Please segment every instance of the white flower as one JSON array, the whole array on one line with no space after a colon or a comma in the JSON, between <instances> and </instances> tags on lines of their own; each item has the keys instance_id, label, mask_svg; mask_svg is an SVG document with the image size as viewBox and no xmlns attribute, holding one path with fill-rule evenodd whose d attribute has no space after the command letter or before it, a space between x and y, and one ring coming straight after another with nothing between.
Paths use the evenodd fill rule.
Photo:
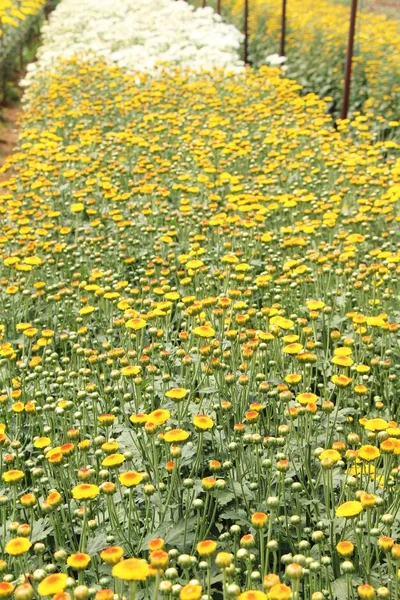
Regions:
<instances>
[{"instance_id":1,"label":"white flower","mask_svg":"<svg viewBox=\"0 0 400 600\"><path fill-rule=\"evenodd\" d=\"M274 54L268 55L265 60L271 66L279 66L286 62L288 57L284 56L280 56L280 55L276 53Z\"/></svg>"},{"instance_id":2,"label":"white flower","mask_svg":"<svg viewBox=\"0 0 400 600\"><path fill-rule=\"evenodd\" d=\"M42 30L43 43L38 52L37 68L30 66L24 81L24 85L37 78L37 71L56 68L57 62L75 55L85 58L95 53L129 71L158 73L162 64L172 68L182 67L197 70L225 69L234 72L243 68L243 64L239 57L239 49L243 36L234 26L225 23L211 8L195 9L184 0L98 0L62 0Z\"/></svg>"}]
</instances>

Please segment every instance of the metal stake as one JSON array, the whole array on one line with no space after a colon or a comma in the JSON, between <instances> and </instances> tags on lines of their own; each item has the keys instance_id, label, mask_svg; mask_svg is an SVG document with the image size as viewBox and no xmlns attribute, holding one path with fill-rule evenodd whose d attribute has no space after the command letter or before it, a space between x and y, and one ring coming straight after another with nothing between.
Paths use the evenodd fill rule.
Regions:
<instances>
[{"instance_id":1,"label":"metal stake","mask_svg":"<svg viewBox=\"0 0 400 600\"><path fill-rule=\"evenodd\" d=\"M354 41L357 10L357 0L352 0L351 4L351 8L349 32L346 59L344 88L341 115L341 119L346 119L348 114L351 84L352 66L352 62L354 46Z\"/></svg>"},{"instance_id":2,"label":"metal stake","mask_svg":"<svg viewBox=\"0 0 400 600\"><path fill-rule=\"evenodd\" d=\"M249 4L249 0L245 0L244 5L244 63L248 65L248 22Z\"/></svg>"},{"instance_id":3,"label":"metal stake","mask_svg":"<svg viewBox=\"0 0 400 600\"><path fill-rule=\"evenodd\" d=\"M287 0L282 0L281 22L281 28L280 49L280 56L285 56L285 47L286 25L286 8Z\"/></svg>"}]
</instances>

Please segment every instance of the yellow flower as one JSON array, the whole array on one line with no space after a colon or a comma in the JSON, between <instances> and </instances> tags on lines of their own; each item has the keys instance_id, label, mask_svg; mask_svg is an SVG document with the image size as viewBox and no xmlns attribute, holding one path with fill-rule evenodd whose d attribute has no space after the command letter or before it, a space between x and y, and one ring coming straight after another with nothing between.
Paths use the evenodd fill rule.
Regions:
<instances>
[{"instance_id":1,"label":"yellow flower","mask_svg":"<svg viewBox=\"0 0 400 600\"><path fill-rule=\"evenodd\" d=\"M38 589L39 595L44 596L53 596L60 593L64 591L67 585L68 575L64 573L54 573L44 578L39 584Z\"/></svg>"},{"instance_id":2,"label":"yellow flower","mask_svg":"<svg viewBox=\"0 0 400 600\"><path fill-rule=\"evenodd\" d=\"M351 367L354 363L350 356L348 356L343 353L339 355L335 355L331 360L332 363L339 366L344 367Z\"/></svg>"},{"instance_id":3,"label":"yellow flower","mask_svg":"<svg viewBox=\"0 0 400 600\"><path fill-rule=\"evenodd\" d=\"M217 547L217 542L216 542L212 540L204 540L197 543L197 551L200 556L208 556L212 555L215 551Z\"/></svg>"},{"instance_id":4,"label":"yellow flower","mask_svg":"<svg viewBox=\"0 0 400 600\"><path fill-rule=\"evenodd\" d=\"M348 501L339 506L336 510L336 516L338 517L351 518L355 517L362 512L363 508L361 502L355 501Z\"/></svg>"},{"instance_id":5,"label":"yellow flower","mask_svg":"<svg viewBox=\"0 0 400 600\"><path fill-rule=\"evenodd\" d=\"M79 552L74 554L73 554L67 558L67 564L71 567L77 570L83 570L87 568L91 561L91 559L89 555L85 553Z\"/></svg>"},{"instance_id":6,"label":"yellow flower","mask_svg":"<svg viewBox=\"0 0 400 600\"><path fill-rule=\"evenodd\" d=\"M279 583L273 586L269 591L268 596L267 595L268 600L288 600L292 597L291 590L287 585ZM245 600L263 600L260 598L246 598Z\"/></svg>"},{"instance_id":7,"label":"yellow flower","mask_svg":"<svg viewBox=\"0 0 400 600\"><path fill-rule=\"evenodd\" d=\"M7 483L16 483L22 479L23 479L25 475L22 471L14 469L14 470L7 471L2 474L2 479Z\"/></svg>"},{"instance_id":8,"label":"yellow flower","mask_svg":"<svg viewBox=\"0 0 400 600\"><path fill-rule=\"evenodd\" d=\"M198 415L193 418L193 423L198 429L203 430L207 430L211 429L214 425L214 421L209 416L203 415Z\"/></svg>"},{"instance_id":9,"label":"yellow flower","mask_svg":"<svg viewBox=\"0 0 400 600\"><path fill-rule=\"evenodd\" d=\"M189 269L196 270L203 266L204 266L204 262L200 260L191 260L193 261L189 261L186 263L186 267Z\"/></svg>"},{"instance_id":10,"label":"yellow flower","mask_svg":"<svg viewBox=\"0 0 400 600\"><path fill-rule=\"evenodd\" d=\"M0 581L0 597L1 599L8 598L11 596L15 588L15 587L12 583L4 581Z\"/></svg>"},{"instance_id":11,"label":"yellow flower","mask_svg":"<svg viewBox=\"0 0 400 600\"><path fill-rule=\"evenodd\" d=\"M147 322L143 319L138 317L130 319L126 322L125 327L129 329L138 330L142 329L146 326Z\"/></svg>"},{"instance_id":12,"label":"yellow flower","mask_svg":"<svg viewBox=\"0 0 400 600\"><path fill-rule=\"evenodd\" d=\"M270 318L270 324L276 326L277 326L282 329L287 330L291 329L294 325L294 323L292 320L281 316L275 315Z\"/></svg>"},{"instance_id":13,"label":"yellow flower","mask_svg":"<svg viewBox=\"0 0 400 600\"><path fill-rule=\"evenodd\" d=\"M179 595L180 600L199 600L201 597L202 593L202 589L201 585L197 584L188 584L184 586L183 586L180 591L180 597Z\"/></svg>"},{"instance_id":14,"label":"yellow flower","mask_svg":"<svg viewBox=\"0 0 400 600\"><path fill-rule=\"evenodd\" d=\"M164 440L168 443L177 443L185 441L190 435L190 433L184 430L180 429L174 429L165 433L164 438Z\"/></svg>"},{"instance_id":15,"label":"yellow flower","mask_svg":"<svg viewBox=\"0 0 400 600\"><path fill-rule=\"evenodd\" d=\"M190 391L184 388L173 388L169 390L168 390L165 395L169 398L174 400L176 401L180 401L186 397L189 392Z\"/></svg>"},{"instance_id":16,"label":"yellow flower","mask_svg":"<svg viewBox=\"0 0 400 600\"><path fill-rule=\"evenodd\" d=\"M358 452L358 457L368 462L376 459L379 458L380 454L380 450L375 446L369 445L362 445Z\"/></svg>"},{"instance_id":17,"label":"yellow flower","mask_svg":"<svg viewBox=\"0 0 400 600\"><path fill-rule=\"evenodd\" d=\"M116 454L111 454L104 458L102 462L102 466L109 467L114 467L118 466L124 462L125 458L123 454L119 453L114 453Z\"/></svg>"},{"instance_id":18,"label":"yellow flower","mask_svg":"<svg viewBox=\"0 0 400 600\"><path fill-rule=\"evenodd\" d=\"M18 556L28 552L32 545L32 544L27 538L21 537L17 537L12 539L6 544L5 548L5 552L10 555L14 556Z\"/></svg>"},{"instance_id":19,"label":"yellow flower","mask_svg":"<svg viewBox=\"0 0 400 600\"><path fill-rule=\"evenodd\" d=\"M137 486L142 480L143 479L143 475L135 471L128 471L119 475L119 480L121 484L128 488Z\"/></svg>"},{"instance_id":20,"label":"yellow flower","mask_svg":"<svg viewBox=\"0 0 400 600\"><path fill-rule=\"evenodd\" d=\"M352 555L354 551L354 545L349 541L342 541L337 544L336 549L339 554L344 557L348 557Z\"/></svg>"},{"instance_id":21,"label":"yellow flower","mask_svg":"<svg viewBox=\"0 0 400 600\"><path fill-rule=\"evenodd\" d=\"M140 373L141 369L141 367L133 365L129 365L122 368L121 371L123 375L124 376L129 378L130 377L135 377Z\"/></svg>"},{"instance_id":22,"label":"yellow flower","mask_svg":"<svg viewBox=\"0 0 400 600\"><path fill-rule=\"evenodd\" d=\"M143 426L148 420L148 415L142 413L138 413L138 414L131 415L129 419L133 425Z\"/></svg>"},{"instance_id":23,"label":"yellow flower","mask_svg":"<svg viewBox=\"0 0 400 600\"><path fill-rule=\"evenodd\" d=\"M88 305L83 307L79 310L79 314L82 316L90 315L96 309L92 306Z\"/></svg>"},{"instance_id":24,"label":"yellow flower","mask_svg":"<svg viewBox=\"0 0 400 600\"><path fill-rule=\"evenodd\" d=\"M238 600L266 600L270 597L264 593L260 591L256 590L248 590L239 595Z\"/></svg>"},{"instance_id":25,"label":"yellow flower","mask_svg":"<svg viewBox=\"0 0 400 600\"><path fill-rule=\"evenodd\" d=\"M79 213L83 211L84 209L85 208L83 203L79 202L75 203L74 202L71 206L71 212L75 213Z\"/></svg>"},{"instance_id":26,"label":"yellow flower","mask_svg":"<svg viewBox=\"0 0 400 600\"><path fill-rule=\"evenodd\" d=\"M117 578L126 581L144 581L148 576L150 571L148 563L142 559L132 558L128 558L114 565L112 571L112 575Z\"/></svg>"},{"instance_id":27,"label":"yellow flower","mask_svg":"<svg viewBox=\"0 0 400 600\"><path fill-rule=\"evenodd\" d=\"M386 420L379 418L374 418L372 419L368 419L365 424L364 427L367 431L384 431L388 429L389 425L389 424Z\"/></svg>"},{"instance_id":28,"label":"yellow flower","mask_svg":"<svg viewBox=\"0 0 400 600\"><path fill-rule=\"evenodd\" d=\"M331 378L332 383L333 383L339 387L346 387L352 383L353 379L344 375L333 375Z\"/></svg>"},{"instance_id":29,"label":"yellow flower","mask_svg":"<svg viewBox=\"0 0 400 600\"><path fill-rule=\"evenodd\" d=\"M332 449L328 449L321 452L321 453L318 458L321 461L325 459L329 459L331 461L335 463L341 460L341 456L339 452L336 450Z\"/></svg>"},{"instance_id":30,"label":"yellow flower","mask_svg":"<svg viewBox=\"0 0 400 600\"><path fill-rule=\"evenodd\" d=\"M74 487L72 491L73 498L79 500L91 500L98 496L99 492L99 486L92 484L87 484L83 483Z\"/></svg>"},{"instance_id":31,"label":"yellow flower","mask_svg":"<svg viewBox=\"0 0 400 600\"><path fill-rule=\"evenodd\" d=\"M295 355L299 354L302 350L303 349L303 345L299 343L291 343L283 347L283 353L291 355Z\"/></svg>"},{"instance_id":32,"label":"yellow flower","mask_svg":"<svg viewBox=\"0 0 400 600\"><path fill-rule=\"evenodd\" d=\"M149 414L147 419L146 420L156 425L161 425L165 423L171 416L171 414L169 410L163 409L156 409Z\"/></svg>"},{"instance_id":33,"label":"yellow flower","mask_svg":"<svg viewBox=\"0 0 400 600\"><path fill-rule=\"evenodd\" d=\"M296 401L300 403L301 405L314 404L318 401L318 395L317 397L314 393L308 392L303 392L305 393L298 394L296 397Z\"/></svg>"},{"instance_id":34,"label":"yellow flower","mask_svg":"<svg viewBox=\"0 0 400 600\"><path fill-rule=\"evenodd\" d=\"M34 441L33 446L38 449L42 449L45 448L50 445L51 441L52 440L48 437L41 437Z\"/></svg>"},{"instance_id":35,"label":"yellow flower","mask_svg":"<svg viewBox=\"0 0 400 600\"><path fill-rule=\"evenodd\" d=\"M312 300L308 300L306 304L308 309L311 311L318 311L325 307L325 303L322 301Z\"/></svg>"},{"instance_id":36,"label":"yellow flower","mask_svg":"<svg viewBox=\"0 0 400 600\"><path fill-rule=\"evenodd\" d=\"M251 518L251 522L254 527L259 528L264 528L267 523L269 518L267 514L263 512L256 512L252 514Z\"/></svg>"},{"instance_id":37,"label":"yellow flower","mask_svg":"<svg viewBox=\"0 0 400 600\"><path fill-rule=\"evenodd\" d=\"M100 556L105 563L110 565L114 565L118 563L121 559L124 553L123 547L118 546L111 546L101 551Z\"/></svg>"},{"instance_id":38,"label":"yellow flower","mask_svg":"<svg viewBox=\"0 0 400 600\"><path fill-rule=\"evenodd\" d=\"M199 326L193 329L193 334L200 337L205 338L209 338L214 337L215 333L215 331L212 327L207 325L202 325L204 326Z\"/></svg>"}]
</instances>

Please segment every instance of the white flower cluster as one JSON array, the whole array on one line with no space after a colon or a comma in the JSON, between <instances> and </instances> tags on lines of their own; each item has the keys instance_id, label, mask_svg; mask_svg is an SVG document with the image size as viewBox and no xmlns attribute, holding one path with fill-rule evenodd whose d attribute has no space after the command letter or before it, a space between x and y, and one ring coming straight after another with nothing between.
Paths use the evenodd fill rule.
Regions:
<instances>
[{"instance_id":1,"label":"white flower cluster","mask_svg":"<svg viewBox=\"0 0 400 600\"><path fill-rule=\"evenodd\" d=\"M195 9L184 0L62 0L50 17L50 21L43 28L43 44L38 53L38 62L30 65L25 82L27 86L35 71L54 67L58 61L75 55L88 56L94 53L128 70L154 73L166 65L197 70L217 68L233 70L241 69L243 64L239 58L239 50L242 34L233 26L222 22L221 17L210 8Z\"/></svg>"}]
</instances>

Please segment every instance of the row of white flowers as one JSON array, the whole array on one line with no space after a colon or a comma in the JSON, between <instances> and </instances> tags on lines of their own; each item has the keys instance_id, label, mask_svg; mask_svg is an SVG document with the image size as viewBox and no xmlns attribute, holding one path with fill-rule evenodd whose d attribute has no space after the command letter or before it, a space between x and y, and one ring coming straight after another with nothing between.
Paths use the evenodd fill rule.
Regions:
<instances>
[{"instance_id":1,"label":"row of white flowers","mask_svg":"<svg viewBox=\"0 0 400 600\"><path fill-rule=\"evenodd\" d=\"M167 64L196 70L218 68L233 70L242 69L242 63L239 57L239 49L242 35L234 26L224 23L219 15L210 8L195 8L183 0L62 0L43 29L43 43L38 54L38 62L30 65L27 78L24 83L28 84L36 70L54 67L58 60L76 55L87 56L95 53L131 71L154 72Z\"/></svg>"}]
</instances>

